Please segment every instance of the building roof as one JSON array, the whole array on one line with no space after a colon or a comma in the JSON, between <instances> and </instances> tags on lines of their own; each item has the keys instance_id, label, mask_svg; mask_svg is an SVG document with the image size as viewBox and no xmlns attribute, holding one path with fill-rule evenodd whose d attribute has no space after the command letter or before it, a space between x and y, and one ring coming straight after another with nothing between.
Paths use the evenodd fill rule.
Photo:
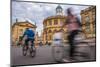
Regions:
<instances>
[{"instance_id":1,"label":"building roof","mask_svg":"<svg viewBox=\"0 0 100 67\"><path fill-rule=\"evenodd\" d=\"M58 9L62 9L62 8L59 4L56 8L56 11Z\"/></svg>"},{"instance_id":2,"label":"building roof","mask_svg":"<svg viewBox=\"0 0 100 67\"><path fill-rule=\"evenodd\" d=\"M33 24L28 21L22 21L20 22L16 22L11 26L14 27L16 26L14 25L22 26L26 26L24 25L22 24L28 24L32 25L28 27L36 28L37 26Z\"/></svg>"},{"instance_id":3,"label":"building roof","mask_svg":"<svg viewBox=\"0 0 100 67\"><path fill-rule=\"evenodd\" d=\"M96 9L96 7L95 6L91 6L83 10L81 10L81 14L91 10Z\"/></svg>"}]
</instances>

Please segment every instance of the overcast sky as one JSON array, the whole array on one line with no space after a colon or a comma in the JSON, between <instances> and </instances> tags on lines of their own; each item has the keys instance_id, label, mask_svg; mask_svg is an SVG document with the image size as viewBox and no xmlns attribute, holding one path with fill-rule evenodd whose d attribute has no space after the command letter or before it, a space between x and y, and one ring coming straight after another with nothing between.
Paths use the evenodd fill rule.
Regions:
<instances>
[{"instance_id":1,"label":"overcast sky","mask_svg":"<svg viewBox=\"0 0 100 67\"><path fill-rule=\"evenodd\" d=\"M27 2L19 2L13 1L12 4L12 23L14 23L17 17L18 21L23 21L27 20L34 24L36 23L37 27L37 29L36 29L39 33L40 34L43 28L43 24L42 26L43 20L44 18L48 18L47 17L56 15L56 11L55 10L58 5L59 4L55 4L41 3ZM75 10L77 15L81 18L80 15L80 11L84 9L90 7L88 6L75 5L71 5L65 4L67 5L63 4L61 4L59 5L63 8L63 12L65 15L65 9L67 9L69 7L73 7Z\"/></svg>"}]
</instances>

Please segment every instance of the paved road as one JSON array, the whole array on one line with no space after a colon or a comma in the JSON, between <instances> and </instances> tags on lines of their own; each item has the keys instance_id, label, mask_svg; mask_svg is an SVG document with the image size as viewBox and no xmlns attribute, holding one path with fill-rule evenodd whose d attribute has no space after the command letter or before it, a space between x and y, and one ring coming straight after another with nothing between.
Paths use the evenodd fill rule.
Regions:
<instances>
[{"instance_id":1,"label":"paved road","mask_svg":"<svg viewBox=\"0 0 100 67\"><path fill-rule=\"evenodd\" d=\"M11 63L14 65L21 65L34 64L38 64L51 63L55 63L55 62L52 57L51 53L51 49L50 51L51 47L47 46L41 46L43 47L39 47L37 48L36 57L32 58L28 55L27 56L23 56L22 53L22 47L12 47L11 50Z\"/></svg>"},{"instance_id":2,"label":"paved road","mask_svg":"<svg viewBox=\"0 0 100 67\"><path fill-rule=\"evenodd\" d=\"M43 64L47 63L45 64L52 63L58 63L56 62L55 62L52 56L51 51L51 47L49 46L40 46L42 47L37 47L37 51L36 49L37 53L36 51L36 57L32 58L28 55L27 56L23 56L22 53L22 47L11 47L11 64L14 65L21 65L34 64ZM92 46L92 49L91 54L92 52L91 56L94 58L95 58L94 54L95 56L95 50ZM94 51L94 52L93 53L93 51Z\"/></svg>"}]
</instances>

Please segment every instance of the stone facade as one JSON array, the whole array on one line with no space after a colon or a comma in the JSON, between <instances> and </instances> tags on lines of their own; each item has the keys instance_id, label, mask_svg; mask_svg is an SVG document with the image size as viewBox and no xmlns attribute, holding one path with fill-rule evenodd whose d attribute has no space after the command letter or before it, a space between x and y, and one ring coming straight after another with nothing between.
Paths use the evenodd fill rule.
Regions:
<instances>
[{"instance_id":1,"label":"stone facade","mask_svg":"<svg viewBox=\"0 0 100 67\"><path fill-rule=\"evenodd\" d=\"M92 6L90 7L85 9L81 11L81 17L82 25L82 29L84 32L86 36L86 38L91 38L95 37L96 32L95 28L97 27L95 27L96 23L96 6Z\"/></svg>"},{"instance_id":2,"label":"stone facade","mask_svg":"<svg viewBox=\"0 0 100 67\"><path fill-rule=\"evenodd\" d=\"M61 6L59 4L56 9L56 15L55 16L51 16L44 19L43 23L43 27L42 40L43 44L47 43L45 42L51 43L53 38L53 34L58 31L61 30L63 31L63 34L67 33L67 28L66 27L62 28L61 25L62 27L62 23L63 25L67 17L63 15L63 10ZM63 37L64 42L66 42L66 37L67 39L66 35L68 34L64 35L64 39Z\"/></svg>"},{"instance_id":3,"label":"stone facade","mask_svg":"<svg viewBox=\"0 0 100 67\"><path fill-rule=\"evenodd\" d=\"M33 30L36 30L36 25L29 23L31 22L25 21L23 22L15 22L12 26L12 31L11 29L12 34L11 32L12 40L13 41L11 42L16 43L23 34L26 28L33 28ZM16 44L15 43L15 45L16 45Z\"/></svg>"}]
</instances>

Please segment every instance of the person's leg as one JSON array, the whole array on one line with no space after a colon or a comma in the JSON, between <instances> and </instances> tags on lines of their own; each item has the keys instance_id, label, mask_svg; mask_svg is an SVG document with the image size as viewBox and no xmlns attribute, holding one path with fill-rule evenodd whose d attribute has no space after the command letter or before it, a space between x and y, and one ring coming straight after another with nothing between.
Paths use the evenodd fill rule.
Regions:
<instances>
[{"instance_id":1,"label":"person's leg","mask_svg":"<svg viewBox=\"0 0 100 67\"><path fill-rule=\"evenodd\" d=\"M30 51L33 51L34 43L33 44L34 40L30 38L28 40L28 44L30 47L28 48L32 50Z\"/></svg>"},{"instance_id":2,"label":"person's leg","mask_svg":"<svg viewBox=\"0 0 100 67\"><path fill-rule=\"evenodd\" d=\"M25 47L28 43L28 40L26 38L24 46L25 44Z\"/></svg>"},{"instance_id":3,"label":"person's leg","mask_svg":"<svg viewBox=\"0 0 100 67\"><path fill-rule=\"evenodd\" d=\"M31 44L32 48L34 45L34 41L35 40L31 39Z\"/></svg>"},{"instance_id":4,"label":"person's leg","mask_svg":"<svg viewBox=\"0 0 100 67\"><path fill-rule=\"evenodd\" d=\"M75 37L78 33L78 31L76 30L74 31L72 31L69 36L68 39L69 39L70 49L70 57L73 57L73 55L75 47L74 39Z\"/></svg>"},{"instance_id":5,"label":"person's leg","mask_svg":"<svg viewBox=\"0 0 100 67\"><path fill-rule=\"evenodd\" d=\"M69 42L70 46L70 52L69 50L70 56L71 57L72 57L73 51L73 36L72 31L68 37Z\"/></svg>"},{"instance_id":6,"label":"person's leg","mask_svg":"<svg viewBox=\"0 0 100 67\"><path fill-rule=\"evenodd\" d=\"M26 46L28 50L29 41L29 37L26 41Z\"/></svg>"}]
</instances>

